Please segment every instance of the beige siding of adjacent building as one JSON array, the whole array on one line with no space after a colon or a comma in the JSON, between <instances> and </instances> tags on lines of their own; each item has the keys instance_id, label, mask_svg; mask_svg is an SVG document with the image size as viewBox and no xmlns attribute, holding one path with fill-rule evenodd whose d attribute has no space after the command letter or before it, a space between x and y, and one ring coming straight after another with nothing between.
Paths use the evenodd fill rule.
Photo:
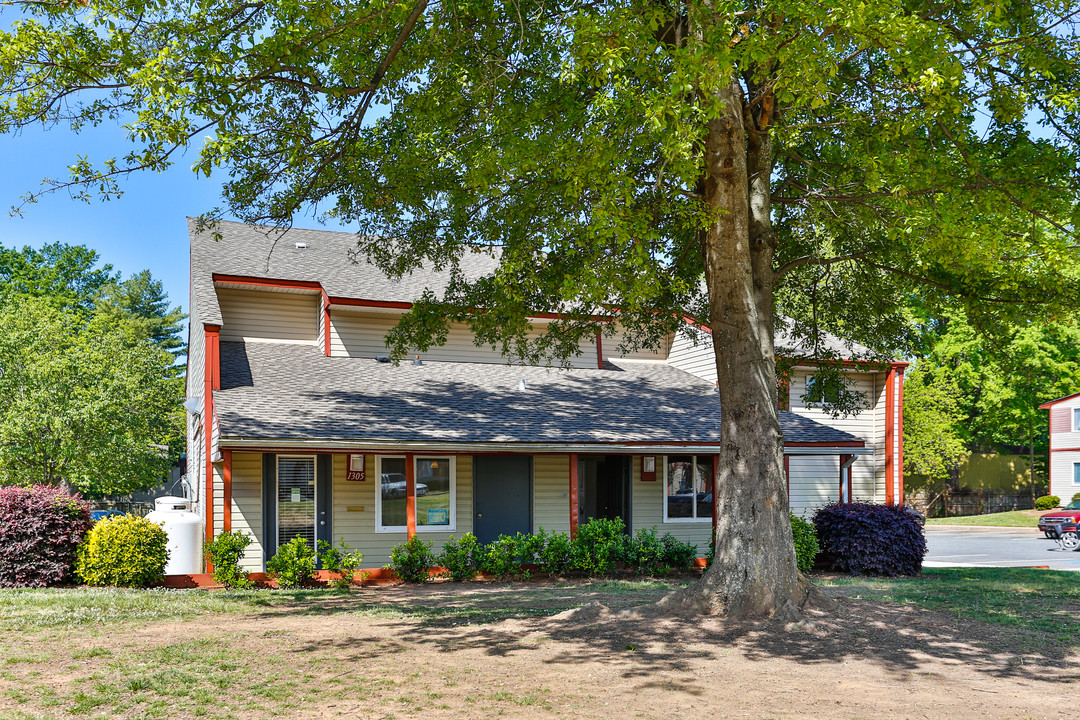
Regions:
<instances>
[{"instance_id":1,"label":"beige siding of adjacent building","mask_svg":"<svg viewBox=\"0 0 1080 720\"><path fill-rule=\"evenodd\" d=\"M602 348L604 359L624 359L665 361L668 357L672 342L672 335L663 340L659 348L652 350L642 348L635 350L623 350L619 347L627 338L621 325L616 324L614 335L602 338Z\"/></svg>"},{"instance_id":2,"label":"beige siding of adjacent building","mask_svg":"<svg viewBox=\"0 0 1080 720\"><path fill-rule=\"evenodd\" d=\"M710 336L706 333L701 333L695 345L695 339L687 332L679 332L673 337L668 356L668 364L690 374L713 383L717 380L715 357Z\"/></svg>"},{"instance_id":3,"label":"beige siding of adjacent building","mask_svg":"<svg viewBox=\"0 0 1080 720\"><path fill-rule=\"evenodd\" d=\"M1080 486L1074 483L1074 464L1080 463L1080 451L1062 451L1051 453L1050 484L1050 494L1059 497L1064 505L1071 501L1072 496L1080 491Z\"/></svg>"},{"instance_id":4,"label":"beige siding of adjacent building","mask_svg":"<svg viewBox=\"0 0 1080 720\"><path fill-rule=\"evenodd\" d=\"M335 545L342 537L348 546L364 552L363 567L372 568L380 567L389 562L391 547L407 540L405 531L388 533L376 532L376 456L368 453L365 457L366 481L349 483L346 479L347 455L334 455L333 470L333 534ZM433 549L437 554L450 536L458 537L472 531L472 456L456 456L456 496L455 511L456 529L451 532L438 532L418 531L420 539L433 541Z\"/></svg>"},{"instance_id":5,"label":"beige siding of adjacent building","mask_svg":"<svg viewBox=\"0 0 1080 720\"><path fill-rule=\"evenodd\" d=\"M792 375L790 386L790 409L794 413L852 434L864 440L867 446L876 448L873 455L859 457L851 467L853 500L865 502L884 502L884 392L879 390L878 374L849 372L848 377L852 382L850 389L861 393L872 406L854 416L834 418L820 408L808 408L803 397L806 392L808 379L812 374L810 370L796 369ZM788 460L792 475L791 488L792 508L808 505L813 497L829 498L828 502L834 501L839 487L839 473L838 458L795 457ZM819 490L809 490L815 476L822 486ZM799 489L797 493L794 477L797 472L799 477Z\"/></svg>"},{"instance_id":6,"label":"beige siding of adjacent building","mask_svg":"<svg viewBox=\"0 0 1080 720\"><path fill-rule=\"evenodd\" d=\"M321 310L321 296L288 292L275 292L219 287L217 292L223 320L220 338L224 341L254 341L314 344L318 341Z\"/></svg>"},{"instance_id":7,"label":"beige siding of adjacent building","mask_svg":"<svg viewBox=\"0 0 1080 720\"><path fill-rule=\"evenodd\" d=\"M386 354L385 336L398 322L399 316L392 314L359 312L336 309L331 311L331 356L342 356L372 358L376 355ZM450 329L445 343L423 352L409 353L419 355L422 360L450 362L490 363L503 364L509 361L500 351L489 346L476 346L473 341L473 334L466 325L453 325ZM571 366L578 368L594 368L598 367L595 346L592 342L582 342L581 354L570 360ZM532 335L537 338L544 330L541 324Z\"/></svg>"}]
</instances>

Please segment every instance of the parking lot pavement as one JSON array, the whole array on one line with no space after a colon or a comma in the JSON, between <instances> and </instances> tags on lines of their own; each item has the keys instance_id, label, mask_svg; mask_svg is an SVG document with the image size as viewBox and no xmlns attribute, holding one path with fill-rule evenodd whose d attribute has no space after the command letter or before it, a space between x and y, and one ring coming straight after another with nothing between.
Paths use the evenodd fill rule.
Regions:
<instances>
[{"instance_id":1,"label":"parking lot pavement","mask_svg":"<svg viewBox=\"0 0 1080 720\"><path fill-rule=\"evenodd\" d=\"M929 526L925 528L928 550L923 567L960 567L973 566L1004 567L1047 566L1052 569L1080 571L1080 552L1059 550L1056 541L1045 538L1043 534L1035 529Z\"/></svg>"}]
</instances>

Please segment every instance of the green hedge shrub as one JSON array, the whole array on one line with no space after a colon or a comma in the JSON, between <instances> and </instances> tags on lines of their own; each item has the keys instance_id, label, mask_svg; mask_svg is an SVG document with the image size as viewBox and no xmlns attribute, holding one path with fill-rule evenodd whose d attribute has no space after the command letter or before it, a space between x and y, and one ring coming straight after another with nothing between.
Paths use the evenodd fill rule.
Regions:
<instances>
[{"instance_id":1,"label":"green hedge shrub","mask_svg":"<svg viewBox=\"0 0 1080 720\"><path fill-rule=\"evenodd\" d=\"M611 519L596 518L589 521L579 527L577 535L572 541L573 549L574 567L590 575L603 575L608 573L619 556L625 541L625 524L621 518Z\"/></svg>"},{"instance_id":2,"label":"green hedge shrub","mask_svg":"<svg viewBox=\"0 0 1080 720\"><path fill-rule=\"evenodd\" d=\"M1073 495L1071 499L1073 503L1074 502L1078 500L1080 500L1080 492L1078 492Z\"/></svg>"},{"instance_id":3,"label":"green hedge shrub","mask_svg":"<svg viewBox=\"0 0 1080 720\"><path fill-rule=\"evenodd\" d=\"M446 569L445 573L452 581L459 582L474 579L479 569L483 554L483 547L473 533L466 533L460 539L450 538L445 542L442 551L436 559L437 564Z\"/></svg>"},{"instance_id":4,"label":"green hedge shrub","mask_svg":"<svg viewBox=\"0 0 1080 720\"><path fill-rule=\"evenodd\" d=\"M655 527L648 529L639 529L635 535L625 538L619 554L619 560L628 568L637 574L646 575L659 574L664 569L665 545L658 535Z\"/></svg>"},{"instance_id":5,"label":"green hedge shrub","mask_svg":"<svg viewBox=\"0 0 1080 720\"><path fill-rule=\"evenodd\" d=\"M31 487L0 487L0 587L44 587L71 579L77 548L92 524L87 503L54 487L39 485Z\"/></svg>"},{"instance_id":6,"label":"green hedge shrub","mask_svg":"<svg viewBox=\"0 0 1080 720\"><path fill-rule=\"evenodd\" d=\"M502 535L483 548L480 569L483 574L499 579L522 578L530 577L525 565L535 563L537 556L541 551L544 540L535 535L522 533L518 533L512 536Z\"/></svg>"},{"instance_id":7,"label":"green hedge shrub","mask_svg":"<svg viewBox=\"0 0 1080 720\"><path fill-rule=\"evenodd\" d=\"M1035 499L1035 509L1037 510L1044 511L1053 509L1061 505L1059 496L1045 495Z\"/></svg>"},{"instance_id":8,"label":"green hedge shrub","mask_svg":"<svg viewBox=\"0 0 1080 720\"><path fill-rule=\"evenodd\" d=\"M435 556L432 549L432 541L424 541L414 535L405 542L395 545L391 550L391 561L386 567L393 570L402 581L409 583L425 583L430 579L429 570L435 563Z\"/></svg>"},{"instance_id":9,"label":"green hedge shrub","mask_svg":"<svg viewBox=\"0 0 1080 720\"><path fill-rule=\"evenodd\" d=\"M568 535L564 533L556 533L548 534L541 526L538 536L541 542L540 548L535 559L540 570L553 576L563 576L572 569L574 562L574 548Z\"/></svg>"},{"instance_id":10,"label":"green hedge shrub","mask_svg":"<svg viewBox=\"0 0 1080 720\"><path fill-rule=\"evenodd\" d=\"M239 564L252 540L250 536L240 531L230 531L221 534L207 545L207 553L209 560L213 567L212 578L218 583L229 589L244 589L252 587L254 583L250 580Z\"/></svg>"},{"instance_id":11,"label":"green hedge shrub","mask_svg":"<svg viewBox=\"0 0 1080 720\"><path fill-rule=\"evenodd\" d=\"M817 538L816 529L812 523L792 513L789 518L793 535L798 569L804 573L809 572L813 567L820 548Z\"/></svg>"},{"instance_id":12,"label":"green hedge shrub","mask_svg":"<svg viewBox=\"0 0 1080 720\"><path fill-rule=\"evenodd\" d=\"M329 586L339 589L347 589L356 582L356 574L363 560L363 553L353 549L345 543L344 538L339 538L339 546L335 547L330 543L324 540L318 541L319 558L323 569L330 573Z\"/></svg>"},{"instance_id":13,"label":"green hedge shrub","mask_svg":"<svg viewBox=\"0 0 1080 720\"><path fill-rule=\"evenodd\" d=\"M663 567L679 571L690 570L697 556L697 545L679 540L668 532L660 539L663 546Z\"/></svg>"},{"instance_id":14,"label":"green hedge shrub","mask_svg":"<svg viewBox=\"0 0 1080 720\"><path fill-rule=\"evenodd\" d=\"M163 578L165 565L168 559L167 536L161 526L143 518L127 515L101 520L95 524L78 550L75 570L79 578L87 584L132 587L145 587L156 583Z\"/></svg>"},{"instance_id":15,"label":"green hedge shrub","mask_svg":"<svg viewBox=\"0 0 1080 720\"><path fill-rule=\"evenodd\" d=\"M280 546L275 554L265 565L269 576L277 581L279 588L294 588L310 582L314 576L317 562L316 551L308 542L306 538L295 537L284 545Z\"/></svg>"}]
</instances>

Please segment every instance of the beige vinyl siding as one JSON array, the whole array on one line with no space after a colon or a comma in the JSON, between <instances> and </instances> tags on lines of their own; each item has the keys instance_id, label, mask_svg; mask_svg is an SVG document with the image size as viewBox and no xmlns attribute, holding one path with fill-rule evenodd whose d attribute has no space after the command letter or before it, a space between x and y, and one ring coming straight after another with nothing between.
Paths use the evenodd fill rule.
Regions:
<instances>
[{"instance_id":1,"label":"beige vinyl siding","mask_svg":"<svg viewBox=\"0 0 1080 720\"><path fill-rule=\"evenodd\" d=\"M602 337L602 347L604 359L617 359L624 358L629 359L666 361L671 347L672 335L665 338L658 349L652 350L642 348L640 349L623 351L619 347L625 340L625 333L621 325L616 324L615 333L610 337Z\"/></svg>"},{"instance_id":2,"label":"beige vinyl siding","mask_svg":"<svg viewBox=\"0 0 1080 720\"><path fill-rule=\"evenodd\" d=\"M807 380L812 374L810 370L796 369L792 375L790 387L790 408L793 413L852 434L865 441L867 446L876 446L875 440L878 433L875 407L884 407L884 396L882 392L879 402L874 403L878 396L874 373L848 373L847 377L852 381L850 389L861 393L866 400L871 403L871 407L853 416L834 418L820 408L808 408L802 396L806 393ZM883 475L884 467L884 442L879 451L875 449L875 455L859 457L852 467L852 487L853 501L873 501L878 497L877 473L879 464ZM838 469L830 478L836 479L833 485L838 485ZM836 489L830 486L828 492L835 493ZM839 461L834 457L830 459L834 464ZM884 500L883 485L880 499Z\"/></svg>"},{"instance_id":3,"label":"beige vinyl siding","mask_svg":"<svg viewBox=\"0 0 1080 720\"><path fill-rule=\"evenodd\" d=\"M320 296L316 295L281 292L270 292L218 287L217 291L223 322L220 336L222 341L266 341L315 344L318 340L319 318L321 313Z\"/></svg>"},{"instance_id":4,"label":"beige vinyl siding","mask_svg":"<svg viewBox=\"0 0 1080 720\"><path fill-rule=\"evenodd\" d=\"M1050 483L1050 494L1058 496L1063 504L1070 502L1072 496L1080 491L1080 485L1074 484L1074 471L1073 467L1075 463L1080 463L1080 451L1070 451L1058 452L1051 452Z\"/></svg>"},{"instance_id":5,"label":"beige vinyl siding","mask_svg":"<svg viewBox=\"0 0 1080 720\"><path fill-rule=\"evenodd\" d=\"M1071 448L1080 448L1080 432L1075 432L1071 431L1073 424L1073 410L1080 407L1080 398L1074 398L1051 407L1050 413L1059 412L1064 409L1067 414L1068 425L1066 426L1071 429L1066 432L1056 432L1052 434L1051 443L1052 448L1070 449Z\"/></svg>"},{"instance_id":6,"label":"beige vinyl siding","mask_svg":"<svg viewBox=\"0 0 1080 720\"><path fill-rule=\"evenodd\" d=\"M640 529L659 528L663 524L662 469L663 456L656 456L657 470L655 481L643 481L641 471L642 460L641 456L632 456L631 508L631 530L635 532Z\"/></svg>"},{"instance_id":7,"label":"beige vinyl siding","mask_svg":"<svg viewBox=\"0 0 1080 720\"><path fill-rule=\"evenodd\" d=\"M535 533L542 527L549 532L570 533L569 467L569 455L562 455L537 455L533 457L533 528Z\"/></svg>"},{"instance_id":8,"label":"beige vinyl siding","mask_svg":"<svg viewBox=\"0 0 1080 720\"><path fill-rule=\"evenodd\" d=\"M203 489L205 485L204 470L204 442L202 428L202 414L197 415L189 412L185 409L188 471L188 485L193 489L194 511L205 519L205 505L202 501ZM186 371L186 397L204 400L205 380L205 332L194 305L194 292L191 296L193 305L188 330L188 349Z\"/></svg>"},{"instance_id":9,"label":"beige vinyl siding","mask_svg":"<svg viewBox=\"0 0 1080 720\"><path fill-rule=\"evenodd\" d=\"M232 529L249 535L254 540L246 549L240 566L249 572L260 572L264 570L263 553L262 482L262 455L258 453L243 453L233 452L232 457Z\"/></svg>"},{"instance_id":10,"label":"beige vinyl siding","mask_svg":"<svg viewBox=\"0 0 1080 720\"><path fill-rule=\"evenodd\" d=\"M670 365L690 374L713 383L717 381L715 358L710 335L703 332L699 334L697 345L687 331L681 331L676 333L672 341L667 360Z\"/></svg>"},{"instance_id":11,"label":"beige vinyl siding","mask_svg":"<svg viewBox=\"0 0 1080 720\"><path fill-rule=\"evenodd\" d=\"M789 504L792 512L808 519L817 508L839 500L839 458L835 456L792 456L788 458L789 476L788 480L789 490ZM855 495L855 470L862 457L852 467L853 495Z\"/></svg>"},{"instance_id":12,"label":"beige vinyl siding","mask_svg":"<svg viewBox=\"0 0 1080 720\"><path fill-rule=\"evenodd\" d=\"M391 547L407 540L407 532L391 533L376 533L376 456L370 453L365 455L366 480L362 482L346 482L347 455L335 454L333 462L333 534L335 545L341 537L347 545L364 553L363 568L378 568L389 562ZM420 539L433 541L433 551L441 553L442 545L451 535L458 537L472 530L472 456L456 456L456 530L452 532L418 532ZM429 456L425 452L418 455Z\"/></svg>"},{"instance_id":13,"label":"beige vinyl siding","mask_svg":"<svg viewBox=\"0 0 1080 720\"><path fill-rule=\"evenodd\" d=\"M377 355L386 353L385 336L398 322L398 315L338 310L331 310L331 356L342 356L372 358ZM424 352L416 352L422 360L449 362L487 363L502 364L509 361L499 351L487 346L477 347L473 342L473 333L465 325L452 325L444 345L431 348ZM595 344L585 341L581 344L582 353L571 360L571 366L578 368L597 368ZM538 326L534 332L534 338L544 331L542 326Z\"/></svg>"}]
</instances>

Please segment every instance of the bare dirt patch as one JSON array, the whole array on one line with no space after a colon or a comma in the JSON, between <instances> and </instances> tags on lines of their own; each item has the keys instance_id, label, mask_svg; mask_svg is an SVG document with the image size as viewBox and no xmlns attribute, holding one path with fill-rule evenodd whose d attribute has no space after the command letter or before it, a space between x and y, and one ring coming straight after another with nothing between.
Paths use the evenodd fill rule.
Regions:
<instances>
[{"instance_id":1,"label":"bare dirt patch","mask_svg":"<svg viewBox=\"0 0 1080 720\"><path fill-rule=\"evenodd\" d=\"M599 718L949 718L1056 718L1059 714L1042 710L1080 698L1080 663L1046 633L987 625L905 606L841 598L838 613L814 617L812 628L791 631L779 623L733 624L716 618L647 620L620 610L660 597L668 587L643 583L617 588L609 584L548 583L531 585L451 585L385 588L190 620L68 638L60 648L52 637L27 642L26 657L49 657L48 663L11 663L3 674L0 717L175 717L412 718L562 717ZM612 610L583 625L573 613L555 614L592 600L601 601ZM9 690L21 688L47 700L13 698Z\"/></svg>"}]
</instances>

